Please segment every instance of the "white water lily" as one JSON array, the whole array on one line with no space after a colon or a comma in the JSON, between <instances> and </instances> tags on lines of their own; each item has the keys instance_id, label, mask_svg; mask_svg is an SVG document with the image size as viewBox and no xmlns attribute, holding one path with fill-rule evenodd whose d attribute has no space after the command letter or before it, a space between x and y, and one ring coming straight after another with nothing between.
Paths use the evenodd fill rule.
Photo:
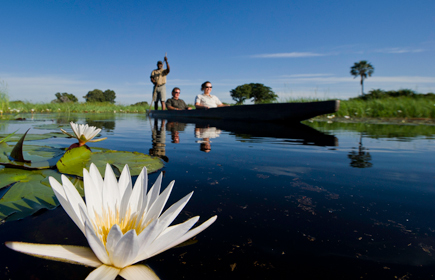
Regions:
<instances>
[{"instance_id":1,"label":"white water lily","mask_svg":"<svg viewBox=\"0 0 435 280\"><path fill-rule=\"evenodd\" d=\"M62 185L55 179L50 176L49 181L56 196L67 213L85 235L91 248L60 245L47 245L16 242L6 242L6 246L17 251L36 256L86 265L98 268L91 273L87 279L115 279L118 274L127 279L154 279L152 278L139 278L139 274L143 276L143 269L131 265L154 256L179 244L195 236L209 226L216 220L217 216L212 217L194 229L190 228L198 221L199 217L194 217L178 225L170 226L192 196L193 191L171 206L162 214L163 209L173 188L174 181L160 194L162 175L160 175L155 183L147 193L147 170L143 168L133 187L128 166L124 167L118 182L111 167L107 164L104 181L95 165L91 164L89 172L84 168L83 175L86 204L74 186L66 176L62 175Z\"/></svg>"},{"instance_id":2,"label":"white water lily","mask_svg":"<svg viewBox=\"0 0 435 280\"><path fill-rule=\"evenodd\" d=\"M102 130L98 128L98 129L94 126L88 126L88 124L77 124L73 122L70 122L71 127L75 135L73 135L69 133L62 129L61 130L63 133L71 137L76 138L78 139L80 147L88 142L98 142L107 139L107 137L93 140L92 139Z\"/></svg>"}]
</instances>

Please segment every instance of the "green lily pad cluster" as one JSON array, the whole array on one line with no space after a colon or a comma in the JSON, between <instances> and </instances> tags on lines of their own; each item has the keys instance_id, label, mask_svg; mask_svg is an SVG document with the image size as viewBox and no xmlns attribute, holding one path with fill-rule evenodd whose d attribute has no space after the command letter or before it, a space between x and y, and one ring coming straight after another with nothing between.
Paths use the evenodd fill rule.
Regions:
<instances>
[{"instance_id":1,"label":"green lily pad cluster","mask_svg":"<svg viewBox=\"0 0 435 280\"><path fill-rule=\"evenodd\" d=\"M103 175L106 164L110 164L116 175L120 174L125 165L128 164L132 176L137 176L145 165L149 174L163 168L163 161L159 158L136 152L116 151L96 148L94 153L85 145L72 148L67 150L45 146L23 145L27 132L18 139L15 133L8 135L0 135L0 221L9 221L22 219L42 209L53 209L59 205L48 181L48 177L52 176L60 182L62 173L66 175L74 184L83 196L83 168L89 169L90 164L94 163ZM36 136L28 135L30 139L35 140L46 139L50 137L63 137L63 134L48 133ZM5 142L13 142L18 141L13 147Z\"/></svg>"}]
</instances>

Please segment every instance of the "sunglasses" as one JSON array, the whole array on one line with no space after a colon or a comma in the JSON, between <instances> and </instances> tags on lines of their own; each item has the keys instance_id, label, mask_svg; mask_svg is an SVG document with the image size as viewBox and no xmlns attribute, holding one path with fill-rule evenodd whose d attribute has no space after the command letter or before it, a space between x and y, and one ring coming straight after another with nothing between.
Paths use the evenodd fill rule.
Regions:
<instances>
[{"instance_id":1,"label":"sunglasses","mask_svg":"<svg viewBox=\"0 0 435 280\"><path fill-rule=\"evenodd\" d=\"M212 86L208 87L207 85L205 88L212 88Z\"/></svg>"}]
</instances>

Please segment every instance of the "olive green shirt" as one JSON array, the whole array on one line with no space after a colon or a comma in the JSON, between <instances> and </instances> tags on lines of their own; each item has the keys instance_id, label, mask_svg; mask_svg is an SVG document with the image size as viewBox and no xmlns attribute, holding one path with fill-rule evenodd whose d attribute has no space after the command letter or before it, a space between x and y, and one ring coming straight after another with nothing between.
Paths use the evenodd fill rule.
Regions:
<instances>
[{"instance_id":1,"label":"olive green shirt","mask_svg":"<svg viewBox=\"0 0 435 280\"><path fill-rule=\"evenodd\" d=\"M166 105L167 107L170 106L174 107L178 109L183 110L187 109L188 107L184 101L185 100L180 99L176 100L173 98L171 98L166 101Z\"/></svg>"}]
</instances>

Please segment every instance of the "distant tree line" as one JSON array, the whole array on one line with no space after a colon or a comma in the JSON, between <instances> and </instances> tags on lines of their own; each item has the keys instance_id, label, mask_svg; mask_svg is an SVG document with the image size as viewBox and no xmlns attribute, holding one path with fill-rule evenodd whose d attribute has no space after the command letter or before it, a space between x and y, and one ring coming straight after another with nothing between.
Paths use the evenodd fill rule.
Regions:
<instances>
[{"instance_id":1,"label":"distant tree line","mask_svg":"<svg viewBox=\"0 0 435 280\"><path fill-rule=\"evenodd\" d=\"M435 101L435 94L433 93L421 94L423 93L418 93L410 89L406 89L394 90L387 91L380 89L374 89L365 94L352 99L368 100L375 99L395 98L400 97L421 98L425 98L434 99Z\"/></svg>"},{"instance_id":2,"label":"distant tree line","mask_svg":"<svg viewBox=\"0 0 435 280\"><path fill-rule=\"evenodd\" d=\"M52 100L51 103L73 103L78 102L78 101L77 97L72 94L66 93L67 92L62 93L58 92L55 95L56 99Z\"/></svg>"},{"instance_id":3,"label":"distant tree line","mask_svg":"<svg viewBox=\"0 0 435 280\"><path fill-rule=\"evenodd\" d=\"M84 96L83 97L86 101L87 102L104 102L115 103L115 101L116 95L114 91L109 89L103 92L104 91L97 89L92 90L94 91L90 91Z\"/></svg>"},{"instance_id":4,"label":"distant tree line","mask_svg":"<svg viewBox=\"0 0 435 280\"><path fill-rule=\"evenodd\" d=\"M240 105L244 103L244 101L252 99L255 104L264 103L269 103L277 100L278 96L271 89L271 88L259 83L251 83L249 84L245 84L241 85L230 91L230 96L231 94L232 99L236 101L236 105Z\"/></svg>"},{"instance_id":5,"label":"distant tree line","mask_svg":"<svg viewBox=\"0 0 435 280\"><path fill-rule=\"evenodd\" d=\"M112 90L109 89L103 92L103 91L98 89L94 89L94 90L88 92L86 96L82 97L85 98L86 102L104 102L115 103L116 93ZM78 101L77 97L73 94L68 93L64 92L64 93L57 92L55 95L56 99L52 100L51 103L69 103L69 102L73 103L78 102Z\"/></svg>"}]
</instances>

